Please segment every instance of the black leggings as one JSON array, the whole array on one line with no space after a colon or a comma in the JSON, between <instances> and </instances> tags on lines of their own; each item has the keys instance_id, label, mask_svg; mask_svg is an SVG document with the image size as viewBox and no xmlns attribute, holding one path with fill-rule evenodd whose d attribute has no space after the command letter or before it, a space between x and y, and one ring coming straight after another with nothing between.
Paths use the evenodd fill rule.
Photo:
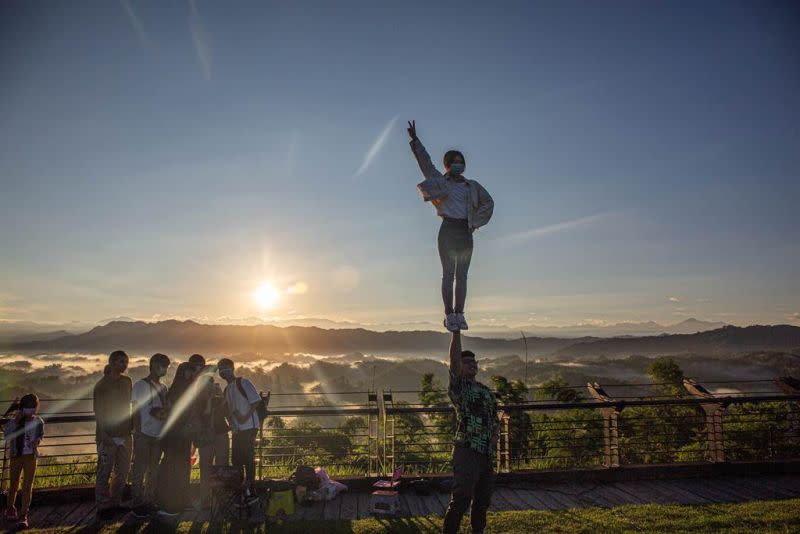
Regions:
<instances>
[{"instance_id":1,"label":"black leggings","mask_svg":"<svg viewBox=\"0 0 800 534\"><path fill-rule=\"evenodd\" d=\"M472 233L469 228L467 220L459 219L443 218L438 237L438 247L442 268L442 296L445 314L456 313L463 313L467 289L467 276L473 249L473 242ZM453 301L453 288L455 280L455 307Z\"/></svg>"}]
</instances>

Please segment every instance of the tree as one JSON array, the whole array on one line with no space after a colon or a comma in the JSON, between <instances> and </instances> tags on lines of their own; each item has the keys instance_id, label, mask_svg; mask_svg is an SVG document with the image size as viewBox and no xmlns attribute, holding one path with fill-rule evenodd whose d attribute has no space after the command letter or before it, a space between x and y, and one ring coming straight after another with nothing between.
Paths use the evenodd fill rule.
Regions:
<instances>
[{"instance_id":1,"label":"tree","mask_svg":"<svg viewBox=\"0 0 800 534\"><path fill-rule=\"evenodd\" d=\"M437 449L436 444L440 446L444 443L451 443L456 430L457 423L455 413L452 409L445 412L430 414L427 418L435 430L435 435L433 440L428 439ZM419 398L422 405L426 407L449 407L450 403L445 390L438 380L435 380L432 373L428 373L422 376Z\"/></svg>"},{"instance_id":2,"label":"tree","mask_svg":"<svg viewBox=\"0 0 800 534\"><path fill-rule=\"evenodd\" d=\"M509 413L509 447L513 458L527 458L530 447L530 440L532 428L529 416L524 411L514 411ZM492 380L501 410L502 405L524 403L529 389L521 380L508 381L504 376L493 376Z\"/></svg>"},{"instance_id":3,"label":"tree","mask_svg":"<svg viewBox=\"0 0 800 534\"><path fill-rule=\"evenodd\" d=\"M646 371L649 376L658 389L667 395L684 396L686 392L683 386L684 373L678 364L671 358L665 357L661 357L653 360L648 366Z\"/></svg>"},{"instance_id":4,"label":"tree","mask_svg":"<svg viewBox=\"0 0 800 534\"><path fill-rule=\"evenodd\" d=\"M537 400L554 400L560 402L577 402L581 400L582 396L579 390L575 388L571 388L561 375L557 375L539 386L535 395Z\"/></svg>"}]
</instances>

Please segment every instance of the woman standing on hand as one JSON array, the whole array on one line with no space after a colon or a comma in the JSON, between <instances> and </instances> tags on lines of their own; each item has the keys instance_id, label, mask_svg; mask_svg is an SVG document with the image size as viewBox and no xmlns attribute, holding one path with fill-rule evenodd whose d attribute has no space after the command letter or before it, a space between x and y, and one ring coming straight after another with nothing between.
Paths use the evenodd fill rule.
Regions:
<instances>
[{"instance_id":1,"label":"woman standing on hand","mask_svg":"<svg viewBox=\"0 0 800 534\"><path fill-rule=\"evenodd\" d=\"M467 276L473 249L472 232L489 222L493 212L494 204L491 196L478 182L464 177L465 159L462 153L456 150L448 150L443 157L444 175L435 167L428 153L416 135L415 121L409 121L408 126L411 148L425 180L417 185L425 201L433 203L442 221L438 236L438 247L442 268L442 296L445 314L444 325L449 331L467 330L468 326L464 316L464 309L467 287Z\"/></svg>"}]
</instances>

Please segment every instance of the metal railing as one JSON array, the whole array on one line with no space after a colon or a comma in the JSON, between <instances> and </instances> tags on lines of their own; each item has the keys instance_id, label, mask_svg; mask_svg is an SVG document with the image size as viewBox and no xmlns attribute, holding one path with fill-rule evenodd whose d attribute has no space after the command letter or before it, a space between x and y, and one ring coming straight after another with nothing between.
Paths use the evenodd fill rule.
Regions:
<instances>
[{"instance_id":1,"label":"metal railing","mask_svg":"<svg viewBox=\"0 0 800 534\"><path fill-rule=\"evenodd\" d=\"M800 390L781 387L782 392L761 391L757 394L713 395L695 381L684 382L685 396L653 395L647 398L628 395L614 398L595 383L584 387L594 400L570 402L548 400L500 404L500 436L495 449L496 469L502 471L549 469L614 468L626 465L800 459ZM288 404L271 408L270 415L258 435L256 453L258 478L285 477L299 464L324 466L334 476L387 476L400 464L409 475L450 471L455 412L448 404L429 406L396 401L397 397L415 392L354 392L355 401L330 405ZM93 484L96 465L93 413L76 411L62 414L48 414L43 410L47 428L36 475L37 487ZM0 470L0 487L5 488L10 474L7 450L3 449Z\"/></svg>"}]
</instances>

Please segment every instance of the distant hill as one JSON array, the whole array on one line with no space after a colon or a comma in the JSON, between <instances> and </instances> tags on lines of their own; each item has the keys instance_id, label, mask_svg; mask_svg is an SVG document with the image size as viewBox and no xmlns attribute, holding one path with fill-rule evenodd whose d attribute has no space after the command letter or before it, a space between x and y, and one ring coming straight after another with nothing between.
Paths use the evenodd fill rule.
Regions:
<instances>
[{"instance_id":1,"label":"distant hill","mask_svg":"<svg viewBox=\"0 0 800 534\"><path fill-rule=\"evenodd\" d=\"M665 354L689 354L720 355L736 353L760 351L800 351L800 327L784 325L756 326L740 327L728 326L710 331L692 334L687 334L601 339L579 342L558 350L555 355L561 359L596 357L606 357L610 358L634 355L655 356Z\"/></svg>"},{"instance_id":2,"label":"distant hill","mask_svg":"<svg viewBox=\"0 0 800 534\"><path fill-rule=\"evenodd\" d=\"M495 337L516 336L521 330L527 335L550 337L568 337L572 338L583 337L598 337L643 336L665 334L689 334L718 329L728 325L721 322L711 322L690 318L678 323L666 325L652 321L642 322L624 322L607 325L584 324L556 327L531 324L513 328L505 325L500 325L489 327L477 324L473 329L476 334L489 337Z\"/></svg>"},{"instance_id":3,"label":"distant hill","mask_svg":"<svg viewBox=\"0 0 800 534\"><path fill-rule=\"evenodd\" d=\"M192 321L168 320L154 323L114 321L82 333L2 342L0 348L7 350L69 352L109 352L120 348L133 353L181 353L204 352L212 355L249 353L267 358L288 353L308 353L324 355L338 355L359 352L387 355L426 355L438 358L446 356L449 344L449 333L428 331L378 332L363 329L323 329L315 327L280 327L265 325L247 326L202 324ZM648 356L686 354L722 355L758 351L800 351L800 327L779 325L741 327L727 326L715 330L690 334L666 334L657 336L604 338L588 337L578 338L528 337L529 356L537 358L553 358L559 360L596 357L624 357L632 355ZM465 336L464 346L486 356L524 355L522 339L501 339Z\"/></svg>"},{"instance_id":4,"label":"distant hill","mask_svg":"<svg viewBox=\"0 0 800 534\"><path fill-rule=\"evenodd\" d=\"M266 325L247 326L202 324L192 321L167 320L155 323L114 321L81 334L63 336L52 339L5 343L4 347L18 350L107 352L121 348L133 352L182 352L203 351L213 354L260 353L265 355L303 352L326 355L348 353L357 351L379 353L423 353L446 354L449 346L449 333L428 331L378 332L362 329L325 329L299 326L281 327ZM475 351L493 354L513 354L524 350L521 339L514 340L492 339L465 336L465 345ZM543 356L574 343L575 339L541 338L529 338L528 343L530 356Z\"/></svg>"}]
</instances>

